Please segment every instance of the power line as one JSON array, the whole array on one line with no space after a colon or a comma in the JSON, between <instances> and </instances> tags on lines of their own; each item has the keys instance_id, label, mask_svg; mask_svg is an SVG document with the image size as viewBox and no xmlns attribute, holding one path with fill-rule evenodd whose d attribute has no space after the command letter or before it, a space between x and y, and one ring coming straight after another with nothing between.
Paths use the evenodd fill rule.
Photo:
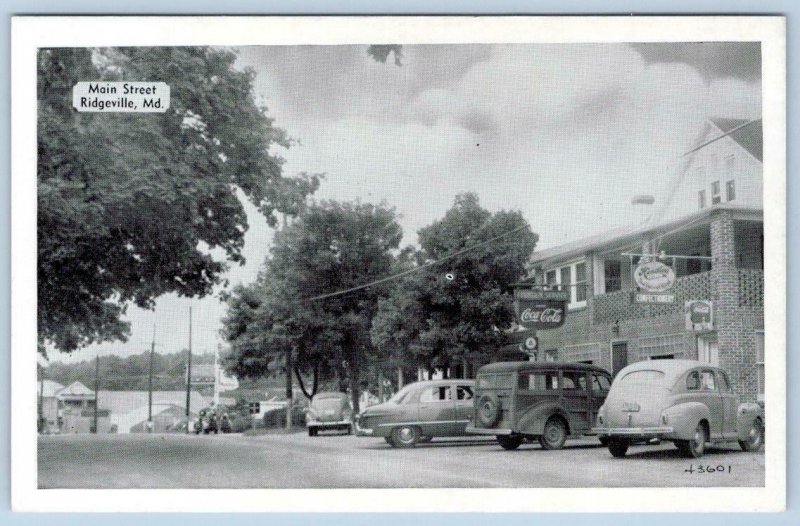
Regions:
<instances>
[{"instance_id":1,"label":"power line","mask_svg":"<svg viewBox=\"0 0 800 526\"><path fill-rule=\"evenodd\" d=\"M487 240L465 248L433 261L428 262L408 270L380 279L354 287L305 299L300 301L309 302L339 296L367 288L376 285L388 282L454 258L468 252L489 244L526 228L528 228L527 223Z\"/></svg>"}]
</instances>

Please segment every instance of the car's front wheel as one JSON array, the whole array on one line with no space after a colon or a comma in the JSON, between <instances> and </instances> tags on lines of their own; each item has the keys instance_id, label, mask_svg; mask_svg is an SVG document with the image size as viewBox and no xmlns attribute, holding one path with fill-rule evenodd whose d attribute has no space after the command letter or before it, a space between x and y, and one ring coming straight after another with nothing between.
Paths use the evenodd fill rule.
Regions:
<instances>
[{"instance_id":1,"label":"car's front wheel","mask_svg":"<svg viewBox=\"0 0 800 526\"><path fill-rule=\"evenodd\" d=\"M562 418L558 417L551 417L545 424L543 435L540 438L540 444L544 449L551 450L562 449L567 438L567 428Z\"/></svg>"},{"instance_id":2,"label":"car's front wheel","mask_svg":"<svg viewBox=\"0 0 800 526\"><path fill-rule=\"evenodd\" d=\"M522 443L524 439L523 435L497 435L497 439L500 446L504 449L509 450L513 450L518 448Z\"/></svg>"},{"instance_id":3,"label":"car's front wheel","mask_svg":"<svg viewBox=\"0 0 800 526\"><path fill-rule=\"evenodd\" d=\"M761 446L763 442L763 427L760 419L755 419L748 434L747 440L740 440L739 444L743 451L757 451Z\"/></svg>"},{"instance_id":4,"label":"car's front wheel","mask_svg":"<svg viewBox=\"0 0 800 526\"><path fill-rule=\"evenodd\" d=\"M392 434L392 440L395 447L405 448L414 447L420 439L420 432L418 428L414 426L401 426L393 429Z\"/></svg>"},{"instance_id":5,"label":"car's front wheel","mask_svg":"<svg viewBox=\"0 0 800 526\"><path fill-rule=\"evenodd\" d=\"M627 452L629 445L629 441L617 438L616 439L607 437L608 443L608 448L613 457L618 458L623 458Z\"/></svg>"},{"instance_id":6,"label":"car's front wheel","mask_svg":"<svg viewBox=\"0 0 800 526\"><path fill-rule=\"evenodd\" d=\"M607 436L600 436L599 439L600 444L605 447L606 446L608 446L610 442L610 438Z\"/></svg>"},{"instance_id":7,"label":"car's front wheel","mask_svg":"<svg viewBox=\"0 0 800 526\"><path fill-rule=\"evenodd\" d=\"M676 441L676 444L683 455L689 458L699 458L703 456L705 448L705 444L708 438L708 436L705 425L701 421L695 429L693 438L690 440L682 440Z\"/></svg>"}]
</instances>

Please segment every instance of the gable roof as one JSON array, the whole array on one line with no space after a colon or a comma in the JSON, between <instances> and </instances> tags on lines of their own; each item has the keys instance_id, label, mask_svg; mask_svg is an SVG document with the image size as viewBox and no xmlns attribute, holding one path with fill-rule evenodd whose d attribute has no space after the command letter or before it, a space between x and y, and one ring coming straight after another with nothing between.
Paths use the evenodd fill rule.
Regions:
<instances>
[{"instance_id":1,"label":"gable roof","mask_svg":"<svg viewBox=\"0 0 800 526\"><path fill-rule=\"evenodd\" d=\"M71 397L94 397L94 391L90 389L83 384L79 381L75 381L75 382L57 392L56 396L60 398Z\"/></svg>"},{"instance_id":2,"label":"gable roof","mask_svg":"<svg viewBox=\"0 0 800 526\"><path fill-rule=\"evenodd\" d=\"M711 123L724 133L729 133L728 136L757 159L763 163L763 138L762 119L753 120L718 118L712 118Z\"/></svg>"}]
</instances>

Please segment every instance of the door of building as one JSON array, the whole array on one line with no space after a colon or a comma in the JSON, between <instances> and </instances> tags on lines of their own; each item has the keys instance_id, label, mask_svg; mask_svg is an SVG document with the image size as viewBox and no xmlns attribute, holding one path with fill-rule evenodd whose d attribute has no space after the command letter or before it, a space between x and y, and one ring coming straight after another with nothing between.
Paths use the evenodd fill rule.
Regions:
<instances>
[{"instance_id":1,"label":"door of building","mask_svg":"<svg viewBox=\"0 0 800 526\"><path fill-rule=\"evenodd\" d=\"M628 365L628 355L627 342L612 342L612 373L614 377L623 368Z\"/></svg>"},{"instance_id":2,"label":"door of building","mask_svg":"<svg viewBox=\"0 0 800 526\"><path fill-rule=\"evenodd\" d=\"M714 365L719 365L718 346L716 334L710 335L697 335L697 342L698 360L707 363Z\"/></svg>"}]
</instances>

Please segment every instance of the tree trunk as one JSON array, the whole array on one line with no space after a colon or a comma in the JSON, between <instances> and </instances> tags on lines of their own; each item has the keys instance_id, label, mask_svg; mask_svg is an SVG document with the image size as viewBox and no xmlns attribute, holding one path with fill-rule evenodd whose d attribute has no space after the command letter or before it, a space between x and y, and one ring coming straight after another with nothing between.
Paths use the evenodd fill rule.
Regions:
<instances>
[{"instance_id":1,"label":"tree trunk","mask_svg":"<svg viewBox=\"0 0 800 526\"><path fill-rule=\"evenodd\" d=\"M404 375L403 368L402 366L398 366L397 370L398 380L398 392L404 385Z\"/></svg>"},{"instance_id":2,"label":"tree trunk","mask_svg":"<svg viewBox=\"0 0 800 526\"><path fill-rule=\"evenodd\" d=\"M360 412L359 403L360 394L359 383L359 361L358 350L355 345L351 345L351 359L349 363L350 367L350 386L353 410L354 414L358 414Z\"/></svg>"},{"instance_id":3,"label":"tree trunk","mask_svg":"<svg viewBox=\"0 0 800 526\"><path fill-rule=\"evenodd\" d=\"M291 430L292 424L293 395L292 374L292 351L291 347L287 347L286 354L286 396L287 400L286 417L286 424L285 426L287 431Z\"/></svg>"},{"instance_id":4,"label":"tree trunk","mask_svg":"<svg viewBox=\"0 0 800 526\"><path fill-rule=\"evenodd\" d=\"M378 394L379 402L382 403L384 402L384 382L383 371L379 369L378 374Z\"/></svg>"}]
</instances>

